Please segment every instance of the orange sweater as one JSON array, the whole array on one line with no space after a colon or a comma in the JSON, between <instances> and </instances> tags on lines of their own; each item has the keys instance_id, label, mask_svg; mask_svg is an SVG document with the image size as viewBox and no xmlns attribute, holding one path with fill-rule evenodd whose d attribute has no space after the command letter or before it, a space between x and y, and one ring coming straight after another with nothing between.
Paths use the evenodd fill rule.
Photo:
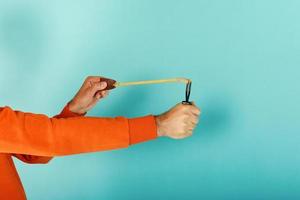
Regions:
<instances>
[{"instance_id":1,"label":"orange sweater","mask_svg":"<svg viewBox=\"0 0 300 200\"><path fill-rule=\"evenodd\" d=\"M80 116L70 111L67 105L60 114L52 118L39 114L26 113L18 111L14 111L8 107L0 108L0 199L18 200L22 200L26 199L25 193L11 156L13 156L27 163L48 163L52 158L52 156L59 156L115 149L127 147L130 145L153 139L157 137L154 117L150 115L144 117L129 119L123 117L109 118L86 117Z\"/></svg>"}]
</instances>

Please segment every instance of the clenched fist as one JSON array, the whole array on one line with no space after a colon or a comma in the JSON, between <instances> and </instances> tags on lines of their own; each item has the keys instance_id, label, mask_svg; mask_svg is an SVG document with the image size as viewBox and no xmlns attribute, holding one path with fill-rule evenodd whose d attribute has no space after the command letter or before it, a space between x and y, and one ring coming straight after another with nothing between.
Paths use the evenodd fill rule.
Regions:
<instances>
[{"instance_id":1,"label":"clenched fist","mask_svg":"<svg viewBox=\"0 0 300 200\"><path fill-rule=\"evenodd\" d=\"M200 113L200 109L193 103L192 105L184 105L180 103L161 115L155 116L155 118L157 126L157 132L158 136L166 136L175 139L181 139L192 135L192 133L197 124L199 120Z\"/></svg>"}]
</instances>

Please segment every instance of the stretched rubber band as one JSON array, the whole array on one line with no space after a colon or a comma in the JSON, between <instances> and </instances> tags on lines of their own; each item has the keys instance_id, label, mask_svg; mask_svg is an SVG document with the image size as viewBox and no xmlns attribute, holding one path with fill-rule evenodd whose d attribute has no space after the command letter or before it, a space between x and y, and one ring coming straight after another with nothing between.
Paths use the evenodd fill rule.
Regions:
<instances>
[{"instance_id":1,"label":"stretched rubber band","mask_svg":"<svg viewBox=\"0 0 300 200\"><path fill-rule=\"evenodd\" d=\"M118 82L114 80L105 78L102 78L103 80L107 82L108 85L106 89L104 90L108 90L113 89L117 87L126 86L140 85L149 84L154 84L169 83L173 82L186 83L185 100L186 101L182 101L182 103L188 105L192 105L192 104L189 100L191 92L191 86L192 82L190 79L182 78L173 78L169 79L151 80L139 81L131 82Z\"/></svg>"}]
</instances>

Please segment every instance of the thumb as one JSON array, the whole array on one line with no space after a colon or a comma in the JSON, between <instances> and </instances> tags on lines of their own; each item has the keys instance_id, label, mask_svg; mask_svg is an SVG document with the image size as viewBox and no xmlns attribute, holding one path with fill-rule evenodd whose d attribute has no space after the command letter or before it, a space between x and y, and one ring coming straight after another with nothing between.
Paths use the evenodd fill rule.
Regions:
<instances>
[{"instance_id":1,"label":"thumb","mask_svg":"<svg viewBox=\"0 0 300 200\"><path fill-rule=\"evenodd\" d=\"M107 82L103 81L101 82L100 83L100 90L104 90L107 86Z\"/></svg>"},{"instance_id":2,"label":"thumb","mask_svg":"<svg viewBox=\"0 0 300 200\"><path fill-rule=\"evenodd\" d=\"M97 91L103 90L107 87L107 83L105 82L100 82L93 84L93 85L91 89L91 91L94 95Z\"/></svg>"}]
</instances>

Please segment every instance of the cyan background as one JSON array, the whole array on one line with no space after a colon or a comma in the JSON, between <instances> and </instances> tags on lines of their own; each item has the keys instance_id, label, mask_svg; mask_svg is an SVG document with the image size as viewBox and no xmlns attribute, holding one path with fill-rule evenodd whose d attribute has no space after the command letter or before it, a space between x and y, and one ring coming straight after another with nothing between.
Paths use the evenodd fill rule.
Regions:
<instances>
[{"instance_id":1,"label":"cyan background","mask_svg":"<svg viewBox=\"0 0 300 200\"><path fill-rule=\"evenodd\" d=\"M47 165L29 165L15 161L29 200L104 199L294 199L300 199L300 125L299 121L300 105L299 83L300 43L300 1L296 0L175 0L126 0L36 1L0 0L0 105L10 105L15 109L51 115L58 113L65 103L72 98L86 76L91 75L101 75L124 81L163 78L182 76L193 79L192 98L202 109L201 121L193 137L183 140L160 139L131 147L127 149L57 158ZM184 85L170 84L133 87L116 89L89 114L95 116L122 116L133 117L150 113L158 114L184 99Z\"/></svg>"}]
</instances>

